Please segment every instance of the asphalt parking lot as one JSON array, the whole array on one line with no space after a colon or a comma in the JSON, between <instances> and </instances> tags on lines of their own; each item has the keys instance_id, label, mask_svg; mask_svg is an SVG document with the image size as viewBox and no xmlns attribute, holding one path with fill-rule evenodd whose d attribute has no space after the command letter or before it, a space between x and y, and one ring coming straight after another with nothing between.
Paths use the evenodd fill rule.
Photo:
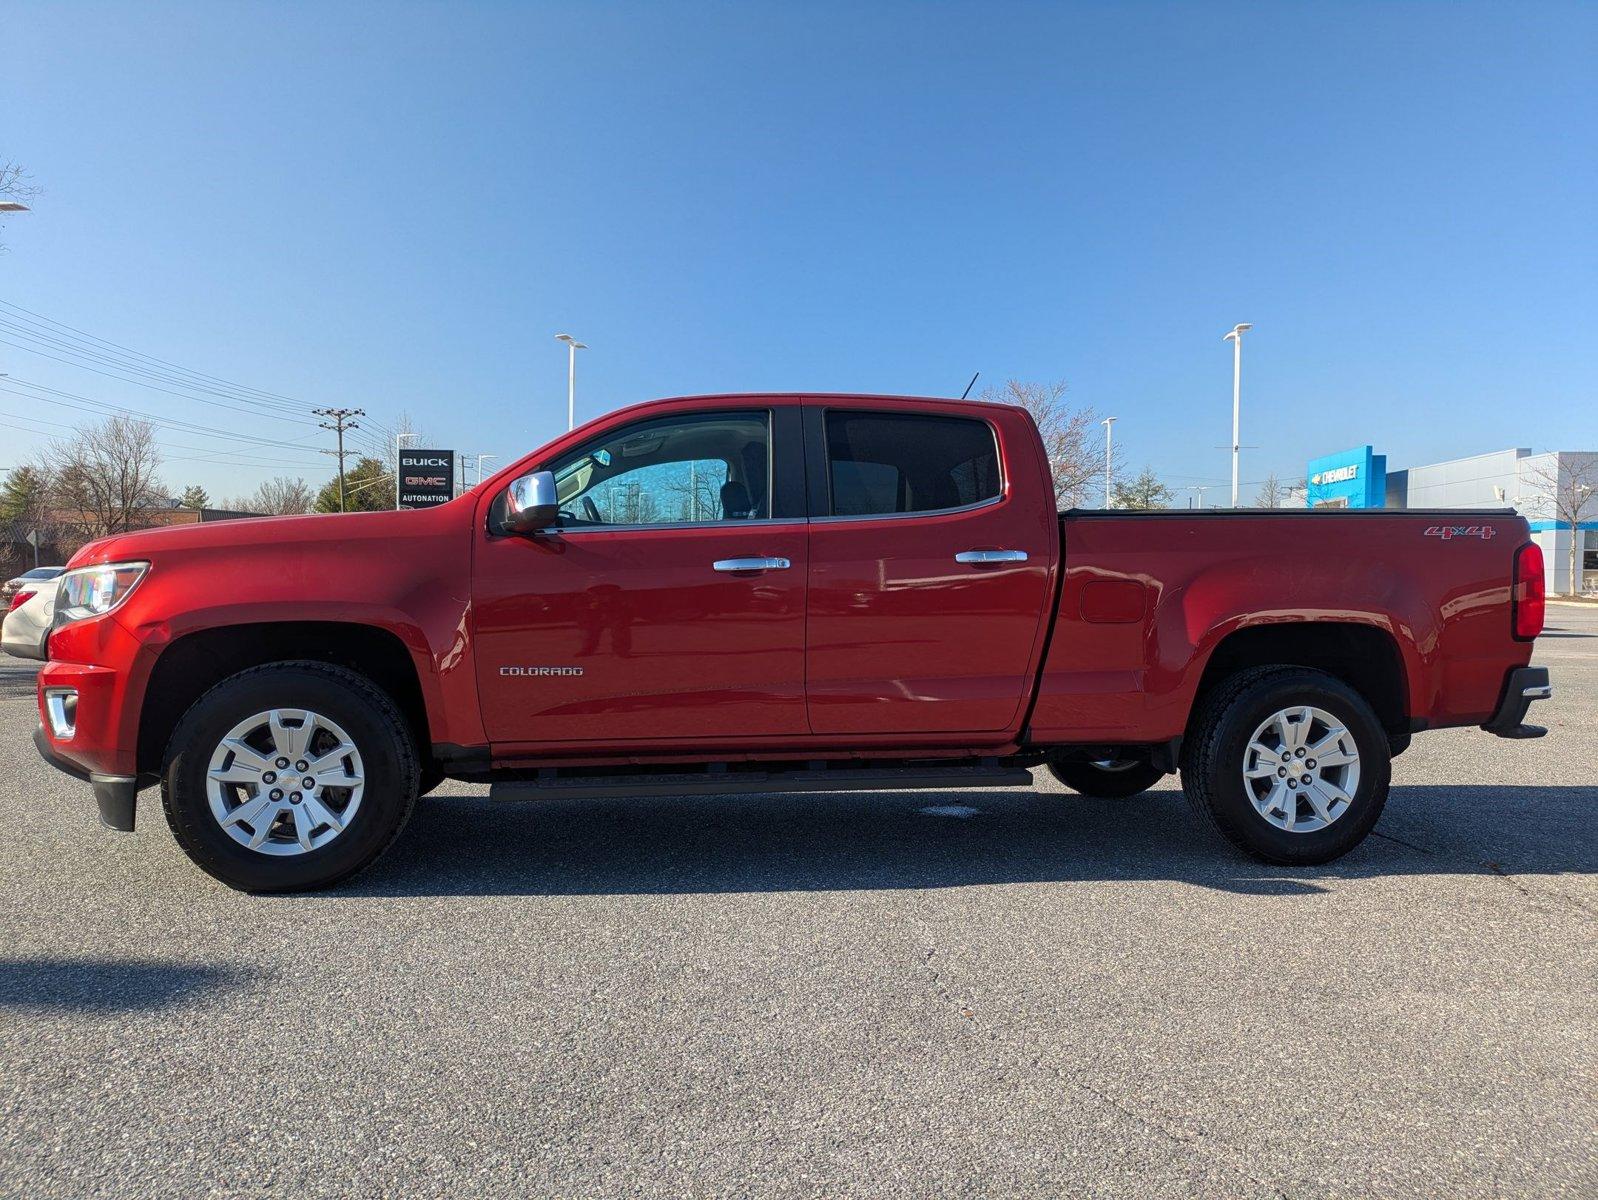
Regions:
<instances>
[{"instance_id":1,"label":"asphalt parking lot","mask_svg":"<svg viewBox=\"0 0 1598 1200\"><path fill-rule=\"evenodd\" d=\"M489 804L480 790L446 783L380 865L340 892L258 899L229 892L187 864L146 792L134 836L101 829L85 788L39 763L32 747L32 670L10 659L0 669L0 1195L19 1196L907 1195L1584 1196L1598 1195L1598 884L1598 611L1554 606L1536 660L1552 667L1557 699L1533 711L1550 736L1512 744L1470 730L1425 734L1395 765L1395 788L1376 837L1332 867L1287 871L1240 860L1194 821L1173 786L1111 805L1056 790Z\"/></svg>"}]
</instances>

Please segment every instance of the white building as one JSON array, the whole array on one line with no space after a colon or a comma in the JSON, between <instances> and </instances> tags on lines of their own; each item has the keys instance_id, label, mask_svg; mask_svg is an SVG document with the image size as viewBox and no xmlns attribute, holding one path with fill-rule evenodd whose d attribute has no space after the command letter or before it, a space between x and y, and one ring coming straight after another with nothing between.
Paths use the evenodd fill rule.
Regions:
<instances>
[{"instance_id":1,"label":"white building","mask_svg":"<svg viewBox=\"0 0 1598 1200\"><path fill-rule=\"evenodd\" d=\"M1386 473L1385 506L1391 508L1498 508L1510 506L1526 517L1544 553L1549 593L1569 593L1572 537L1576 538L1576 568L1584 591L1598 591L1598 452L1559 451L1534 454L1530 449L1518 448ZM1581 521L1576 529L1558 518L1557 496L1582 499Z\"/></svg>"}]
</instances>

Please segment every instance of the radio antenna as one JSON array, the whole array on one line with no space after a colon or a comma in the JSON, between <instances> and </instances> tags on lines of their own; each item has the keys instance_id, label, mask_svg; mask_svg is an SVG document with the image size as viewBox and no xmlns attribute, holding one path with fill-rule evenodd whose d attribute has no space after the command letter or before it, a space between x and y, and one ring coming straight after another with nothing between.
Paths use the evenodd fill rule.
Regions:
<instances>
[{"instance_id":1,"label":"radio antenna","mask_svg":"<svg viewBox=\"0 0 1598 1200\"><path fill-rule=\"evenodd\" d=\"M971 380L968 384L960 399L965 400L968 396L971 389L979 376L980 372L973 374Z\"/></svg>"}]
</instances>

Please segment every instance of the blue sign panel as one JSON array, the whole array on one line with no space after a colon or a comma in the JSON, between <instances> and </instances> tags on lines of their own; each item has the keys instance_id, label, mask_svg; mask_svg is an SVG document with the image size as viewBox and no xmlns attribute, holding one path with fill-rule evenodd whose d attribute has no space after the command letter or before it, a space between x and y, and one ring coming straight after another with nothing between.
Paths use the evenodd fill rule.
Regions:
<instances>
[{"instance_id":1,"label":"blue sign panel","mask_svg":"<svg viewBox=\"0 0 1598 1200\"><path fill-rule=\"evenodd\" d=\"M1331 507L1384 508L1386 491L1386 456L1374 454L1371 446L1367 445L1311 460L1307 467L1306 506L1312 508Z\"/></svg>"}]
</instances>

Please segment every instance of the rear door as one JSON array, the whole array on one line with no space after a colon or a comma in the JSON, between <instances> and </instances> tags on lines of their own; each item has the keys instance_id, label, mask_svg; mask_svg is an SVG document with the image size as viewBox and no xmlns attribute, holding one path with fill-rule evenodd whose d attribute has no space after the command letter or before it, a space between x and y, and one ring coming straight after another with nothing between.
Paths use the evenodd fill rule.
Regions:
<instances>
[{"instance_id":1,"label":"rear door","mask_svg":"<svg viewBox=\"0 0 1598 1200\"><path fill-rule=\"evenodd\" d=\"M896 405L892 402L816 403L805 409L811 526L808 610L807 701L813 733L858 735L1002 731L1019 723L1038 662L1058 536L1052 490L1037 461L1036 436L1022 413L997 409L990 420L971 406Z\"/></svg>"}]
</instances>

